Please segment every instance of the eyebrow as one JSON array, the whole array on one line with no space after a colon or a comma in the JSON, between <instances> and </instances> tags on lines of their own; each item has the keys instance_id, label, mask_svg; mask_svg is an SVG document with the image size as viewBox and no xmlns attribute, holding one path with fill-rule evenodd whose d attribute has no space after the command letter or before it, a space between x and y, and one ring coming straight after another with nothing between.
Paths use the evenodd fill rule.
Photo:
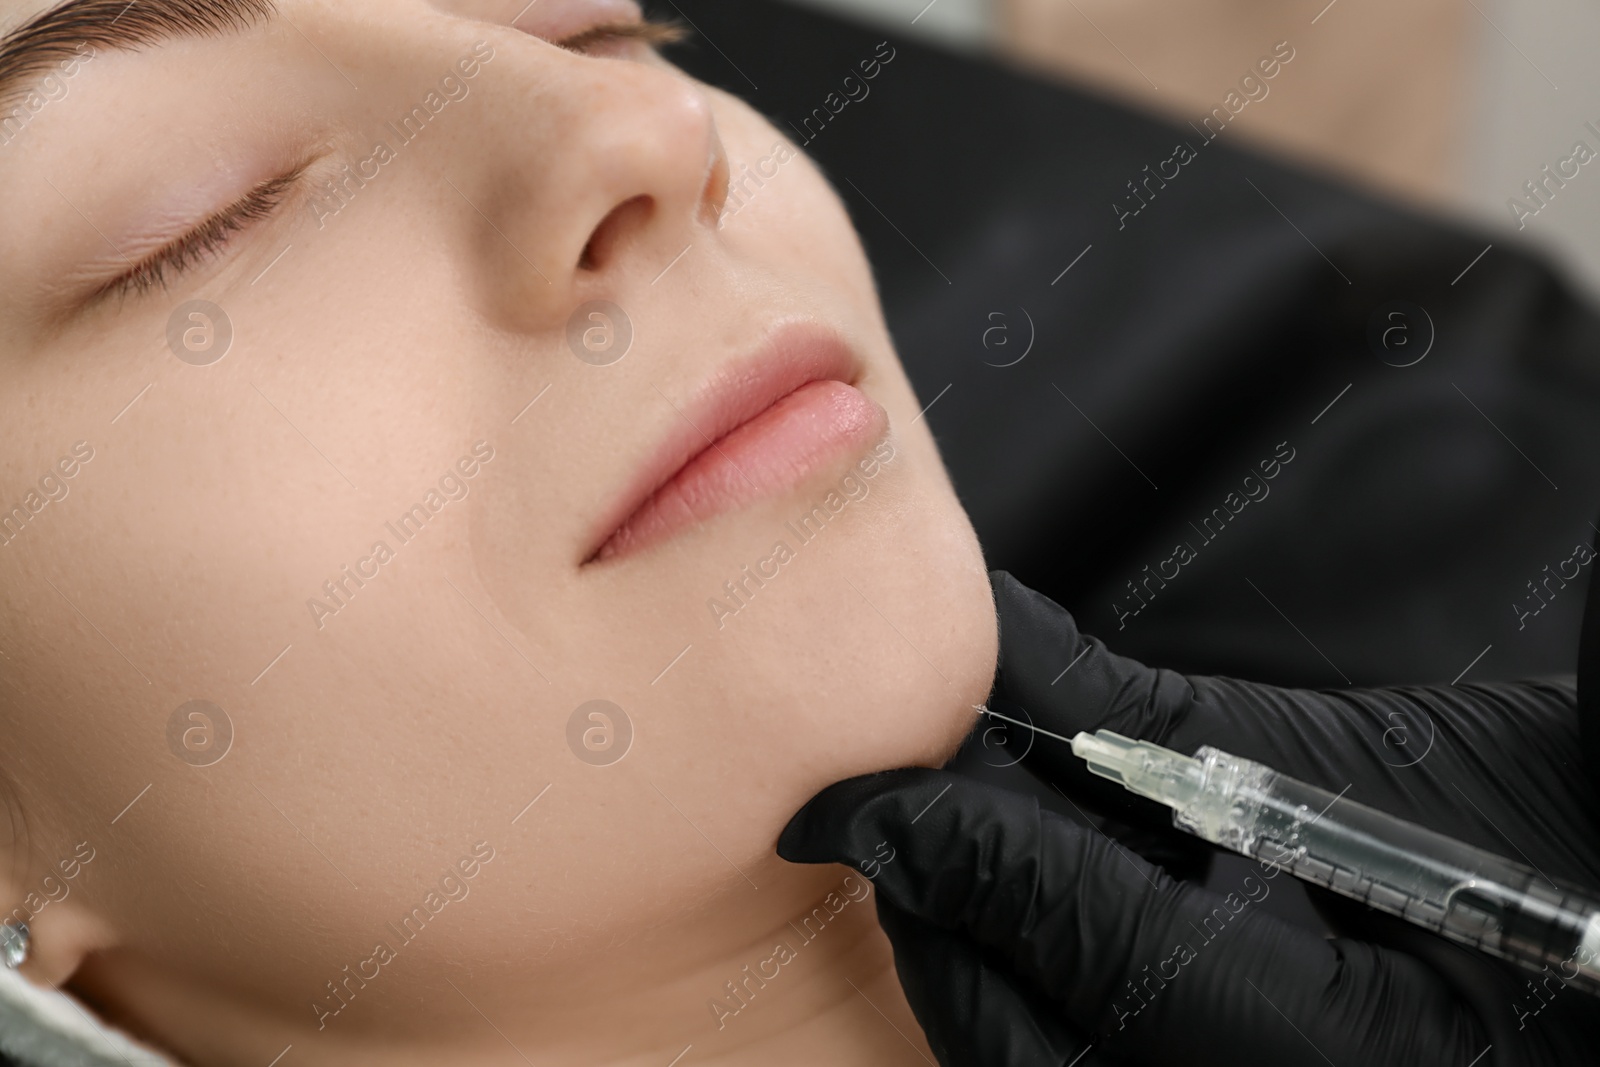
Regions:
<instances>
[{"instance_id":1,"label":"eyebrow","mask_svg":"<svg viewBox=\"0 0 1600 1067\"><path fill-rule=\"evenodd\" d=\"M115 50L134 51L184 37L213 37L248 29L272 18L276 11L274 0L69 0L28 21L0 39L0 103L8 103L24 83L61 62L81 55L79 47L85 44Z\"/></svg>"}]
</instances>

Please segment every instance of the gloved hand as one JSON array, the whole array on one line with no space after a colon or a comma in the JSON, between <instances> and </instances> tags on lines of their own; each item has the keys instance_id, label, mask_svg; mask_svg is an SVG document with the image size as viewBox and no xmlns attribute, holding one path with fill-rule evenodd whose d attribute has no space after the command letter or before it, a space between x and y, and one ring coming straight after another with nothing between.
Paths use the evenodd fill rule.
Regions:
<instances>
[{"instance_id":1,"label":"gloved hand","mask_svg":"<svg viewBox=\"0 0 1600 1067\"><path fill-rule=\"evenodd\" d=\"M1317 903L1344 936L1332 940L1266 912L1259 903L1292 877L1259 865L1224 895L1170 877L1093 827L1040 809L1036 801L943 771L912 769L868 775L831 786L803 807L781 835L778 854L793 862L842 862L876 881L879 911L907 997L944 1067L1085 1067L1100 1063L1403 1067L1585 1064L1600 1063L1600 999L1562 982L1570 967L1532 974L1320 890ZM997 691L1039 729L1066 736L1103 727L1187 753L1208 744L1588 888L1600 887L1600 802L1580 756L1574 680L1312 692L1149 669L1080 634L1068 612L1001 572L992 575L1000 615L1001 657ZM1077 803L1139 829L1209 848L1171 826L1170 810L1091 774L1064 743L1020 728L1012 733L1029 769Z\"/></svg>"}]
</instances>

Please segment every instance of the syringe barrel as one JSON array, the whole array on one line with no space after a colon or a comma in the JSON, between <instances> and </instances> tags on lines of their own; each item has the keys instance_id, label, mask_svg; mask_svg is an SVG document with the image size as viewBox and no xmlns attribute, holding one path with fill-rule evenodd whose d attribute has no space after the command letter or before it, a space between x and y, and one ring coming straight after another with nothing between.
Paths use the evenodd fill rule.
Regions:
<instances>
[{"instance_id":1,"label":"syringe barrel","mask_svg":"<svg viewBox=\"0 0 1600 1067\"><path fill-rule=\"evenodd\" d=\"M1174 810L1174 823L1186 831L1463 943L1538 971L1547 966L1566 982L1600 995L1600 894L1550 880L1532 869L1281 774L1268 767L1208 747L1198 750L1204 784L1193 802Z\"/></svg>"}]
</instances>

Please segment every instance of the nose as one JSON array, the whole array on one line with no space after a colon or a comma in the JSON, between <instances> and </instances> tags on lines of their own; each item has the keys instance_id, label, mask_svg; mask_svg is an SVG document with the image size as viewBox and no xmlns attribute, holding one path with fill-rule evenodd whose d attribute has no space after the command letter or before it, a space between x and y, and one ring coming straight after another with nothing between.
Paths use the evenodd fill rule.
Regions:
<instances>
[{"instance_id":1,"label":"nose","mask_svg":"<svg viewBox=\"0 0 1600 1067\"><path fill-rule=\"evenodd\" d=\"M697 242L714 240L728 191L729 165L707 92L686 77L656 64L573 54L532 39L505 43L500 86L482 96L491 117L474 166L456 184L477 210L461 216L478 232L489 309L508 326L525 330L547 326L585 298L649 284L672 259Z\"/></svg>"}]
</instances>

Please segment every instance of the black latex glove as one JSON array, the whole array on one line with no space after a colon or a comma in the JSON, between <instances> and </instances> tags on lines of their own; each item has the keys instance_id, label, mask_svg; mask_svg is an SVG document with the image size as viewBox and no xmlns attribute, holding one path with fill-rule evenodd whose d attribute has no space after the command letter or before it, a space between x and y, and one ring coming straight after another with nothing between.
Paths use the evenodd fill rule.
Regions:
<instances>
[{"instance_id":1,"label":"black latex glove","mask_svg":"<svg viewBox=\"0 0 1600 1067\"><path fill-rule=\"evenodd\" d=\"M1558 967L1536 976L1329 894L1317 894L1346 937L1331 940L1263 911L1259 903L1292 877L1256 866L1230 895L1174 879L1088 825L1041 810L1035 800L942 771L913 769L864 776L831 786L806 805L780 837L779 854L794 862L842 862L863 870L877 885L880 921L894 945L898 974L931 1044L945 1067L1051 1065L1127 1062L1168 1065L1330 1064L1339 1067L1476 1067L1600 1063L1600 998L1564 985ZM1600 888L1600 806L1581 758L1574 680L1312 692L1149 669L1080 634L1067 611L1000 572L993 579L1002 626L999 695L1022 707L1035 727L1065 736L1102 727L1188 753L1207 744L1531 866L1550 878ZM1192 839L1171 827L1170 811L1095 776L1059 741L1033 733L1024 764L1080 804L1144 830Z\"/></svg>"}]
</instances>

